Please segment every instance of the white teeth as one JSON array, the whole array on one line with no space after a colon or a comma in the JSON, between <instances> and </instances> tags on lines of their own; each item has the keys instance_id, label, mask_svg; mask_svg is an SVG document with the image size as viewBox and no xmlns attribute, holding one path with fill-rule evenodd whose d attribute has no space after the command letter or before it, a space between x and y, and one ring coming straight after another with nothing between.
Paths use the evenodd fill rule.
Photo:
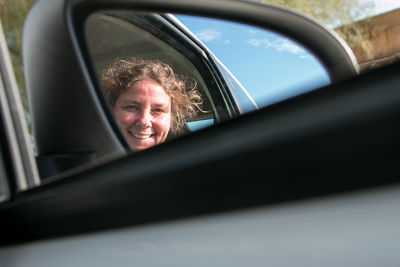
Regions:
<instances>
[{"instance_id":1,"label":"white teeth","mask_svg":"<svg viewBox=\"0 0 400 267\"><path fill-rule=\"evenodd\" d=\"M130 135L139 139L145 139L150 137L152 135L144 135L140 134L130 131L128 131Z\"/></svg>"},{"instance_id":2,"label":"white teeth","mask_svg":"<svg viewBox=\"0 0 400 267\"><path fill-rule=\"evenodd\" d=\"M150 137L150 135L142 135L134 133L134 136L137 138L141 139L145 139Z\"/></svg>"}]
</instances>

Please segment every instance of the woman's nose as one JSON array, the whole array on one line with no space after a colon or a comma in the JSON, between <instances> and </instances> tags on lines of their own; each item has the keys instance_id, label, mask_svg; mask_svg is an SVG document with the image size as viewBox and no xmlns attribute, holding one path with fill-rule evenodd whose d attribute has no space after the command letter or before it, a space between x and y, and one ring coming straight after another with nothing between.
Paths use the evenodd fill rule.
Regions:
<instances>
[{"instance_id":1,"label":"woman's nose","mask_svg":"<svg viewBox=\"0 0 400 267\"><path fill-rule=\"evenodd\" d=\"M146 127L150 127L151 125L151 116L150 111L146 110L142 110L144 111L140 112L139 117L137 120L137 126Z\"/></svg>"}]
</instances>

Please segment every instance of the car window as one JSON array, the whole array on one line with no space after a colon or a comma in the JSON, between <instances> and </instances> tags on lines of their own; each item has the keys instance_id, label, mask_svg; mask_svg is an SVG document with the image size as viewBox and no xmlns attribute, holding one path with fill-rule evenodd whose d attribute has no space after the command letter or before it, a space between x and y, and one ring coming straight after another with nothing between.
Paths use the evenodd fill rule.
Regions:
<instances>
[{"instance_id":1,"label":"car window","mask_svg":"<svg viewBox=\"0 0 400 267\"><path fill-rule=\"evenodd\" d=\"M277 33L242 24L214 19L191 16L177 15L178 19L194 33L213 53L220 60L216 60L223 74L231 85L233 94L240 104L244 112L267 106L274 103L314 89L322 87L332 83L328 72L319 59L302 46L291 40Z\"/></svg>"}]
</instances>

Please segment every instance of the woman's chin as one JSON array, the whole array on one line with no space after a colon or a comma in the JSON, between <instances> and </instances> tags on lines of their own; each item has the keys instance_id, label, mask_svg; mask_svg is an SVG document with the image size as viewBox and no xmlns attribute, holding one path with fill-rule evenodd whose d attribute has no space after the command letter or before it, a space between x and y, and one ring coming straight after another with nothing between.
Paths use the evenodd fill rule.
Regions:
<instances>
[{"instance_id":1,"label":"woman's chin","mask_svg":"<svg viewBox=\"0 0 400 267\"><path fill-rule=\"evenodd\" d=\"M133 151L139 151L144 150L153 146L157 144L156 143L153 137L151 137L144 139L131 138L133 137L129 138L128 142L130 146Z\"/></svg>"}]
</instances>

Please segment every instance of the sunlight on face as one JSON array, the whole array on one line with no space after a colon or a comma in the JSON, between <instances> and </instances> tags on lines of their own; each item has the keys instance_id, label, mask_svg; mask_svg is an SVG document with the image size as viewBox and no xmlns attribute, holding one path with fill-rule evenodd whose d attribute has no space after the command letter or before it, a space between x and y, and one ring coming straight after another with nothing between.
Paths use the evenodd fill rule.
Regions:
<instances>
[{"instance_id":1,"label":"sunlight on face","mask_svg":"<svg viewBox=\"0 0 400 267\"><path fill-rule=\"evenodd\" d=\"M134 83L130 88L118 97L113 108L113 112L122 132L130 146L135 151L139 151L164 142L167 137L170 128L171 120L171 99L162 86L154 80L146 79Z\"/></svg>"}]
</instances>

